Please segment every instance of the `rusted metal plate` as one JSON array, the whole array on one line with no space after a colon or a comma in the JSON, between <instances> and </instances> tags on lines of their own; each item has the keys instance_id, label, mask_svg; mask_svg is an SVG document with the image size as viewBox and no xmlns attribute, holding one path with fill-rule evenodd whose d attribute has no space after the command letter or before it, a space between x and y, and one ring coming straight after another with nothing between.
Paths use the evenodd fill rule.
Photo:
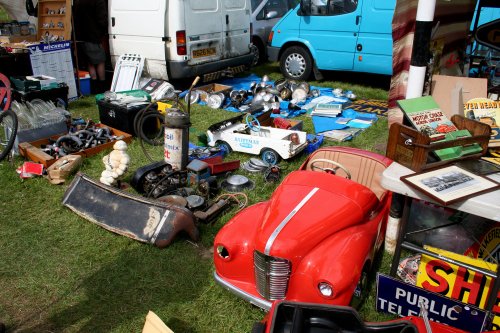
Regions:
<instances>
[{"instance_id":1,"label":"rusted metal plate","mask_svg":"<svg viewBox=\"0 0 500 333\"><path fill-rule=\"evenodd\" d=\"M191 212L186 209L137 196L100 183L79 172L70 185L63 198L63 204L84 218L106 229L142 242L153 244L161 248L168 246L180 231L186 231L192 240L197 241L199 236L199 232L194 223L194 218Z\"/></svg>"}]
</instances>

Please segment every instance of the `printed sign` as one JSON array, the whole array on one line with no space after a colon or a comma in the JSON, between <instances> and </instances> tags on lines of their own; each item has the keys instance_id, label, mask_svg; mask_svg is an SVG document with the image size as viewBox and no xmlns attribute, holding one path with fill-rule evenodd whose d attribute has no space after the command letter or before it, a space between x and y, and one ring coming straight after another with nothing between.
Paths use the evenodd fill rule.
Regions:
<instances>
[{"instance_id":1,"label":"printed sign","mask_svg":"<svg viewBox=\"0 0 500 333\"><path fill-rule=\"evenodd\" d=\"M48 44L38 44L29 46L31 63L34 76L35 75L47 75L56 78L58 82L65 82L68 86L68 98L71 100L78 98L71 54L70 41L63 41L61 42L55 42Z\"/></svg>"},{"instance_id":2,"label":"printed sign","mask_svg":"<svg viewBox=\"0 0 500 333\"><path fill-rule=\"evenodd\" d=\"M492 282L492 278L478 272L473 271L463 267L445 262L427 255L422 255L417 278L417 286L421 287L428 291L484 309L488 299ZM448 251L434 248L426 245L425 249L444 256L448 258L493 271L497 271L497 265L489 263L485 261L471 258ZM493 319L493 329L496 330L500 329L500 299L498 295L492 311L496 315Z\"/></svg>"},{"instance_id":3,"label":"printed sign","mask_svg":"<svg viewBox=\"0 0 500 333\"><path fill-rule=\"evenodd\" d=\"M401 281L382 274L377 274L377 300L376 307L377 311L398 315L402 317L409 316L417 316L420 311L419 303L423 303L427 310L429 319L438 322L471 332L481 332L489 322L489 317L488 312L466 304L462 303L405 283Z\"/></svg>"}]
</instances>

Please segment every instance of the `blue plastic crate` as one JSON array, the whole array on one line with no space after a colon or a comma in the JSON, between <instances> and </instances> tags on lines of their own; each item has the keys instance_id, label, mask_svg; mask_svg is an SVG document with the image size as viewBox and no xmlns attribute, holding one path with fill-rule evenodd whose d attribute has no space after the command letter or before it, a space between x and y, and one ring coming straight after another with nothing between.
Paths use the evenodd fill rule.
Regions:
<instances>
[{"instance_id":1,"label":"blue plastic crate","mask_svg":"<svg viewBox=\"0 0 500 333\"><path fill-rule=\"evenodd\" d=\"M309 143L306 148L305 151L308 155L309 154L313 152L319 148L323 142L324 138L324 136L323 135L319 135L307 134L307 140ZM317 140L314 142L315 138Z\"/></svg>"}]
</instances>

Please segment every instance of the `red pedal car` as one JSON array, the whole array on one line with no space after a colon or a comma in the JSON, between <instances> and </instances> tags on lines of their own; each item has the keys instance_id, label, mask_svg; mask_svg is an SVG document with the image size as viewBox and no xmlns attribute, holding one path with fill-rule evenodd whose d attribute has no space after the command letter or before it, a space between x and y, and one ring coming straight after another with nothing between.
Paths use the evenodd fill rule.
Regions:
<instances>
[{"instance_id":1,"label":"red pedal car","mask_svg":"<svg viewBox=\"0 0 500 333\"><path fill-rule=\"evenodd\" d=\"M320 149L311 154L299 169L290 173L279 186L268 201L258 203L243 210L221 229L214 241L215 280L237 295L268 311L275 300L282 300L343 305L354 304L362 298L367 276L375 254L383 243L391 199L391 194L380 185L382 172L393 162L385 157L371 152L345 147L330 147Z\"/></svg>"},{"instance_id":2,"label":"red pedal car","mask_svg":"<svg viewBox=\"0 0 500 333\"><path fill-rule=\"evenodd\" d=\"M371 333L417 333L421 332L432 333L467 333L464 331L450 326L427 320L425 316L421 317L412 316L384 322L364 322L353 308L342 306L323 305L284 301L274 303L271 310L264 320L255 324L251 333L350 333L354 332Z\"/></svg>"}]
</instances>

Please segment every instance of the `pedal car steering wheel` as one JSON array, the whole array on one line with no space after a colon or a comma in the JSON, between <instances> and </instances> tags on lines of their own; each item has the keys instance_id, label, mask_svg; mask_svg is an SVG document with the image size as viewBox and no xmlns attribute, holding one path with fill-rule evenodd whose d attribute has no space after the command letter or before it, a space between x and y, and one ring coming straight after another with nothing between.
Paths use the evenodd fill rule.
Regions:
<instances>
[{"instance_id":1,"label":"pedal car steering wheel","mask_svg":"<svg viewBox=\"0 0 500 333\"><path fill-rule=\"evenodd\" d=\"M250 130L254 132L259 132L261 128L260 122L258 120L254 115L248 114L246 115L245 121Z\"/></svg>"},{"instance_id":2,"label":"pedal car steering wheel","mask_svg":"<svg viewBox=\"0 0 500 333\"><path fill-rule=\"evenodd\" d=\"M315 169L318 169L323 171L327 173L330 173L336 175L337 170L340 169L346 174L346 179L351 179L351 174L349 170L338 162L328 159L316 159L310 164L311 170L315 171ZM324 163L331 164L335 167L334 168L320 167L315 165L316 163L320 163L320 162Z\"/></svg>"}]
</instances>

